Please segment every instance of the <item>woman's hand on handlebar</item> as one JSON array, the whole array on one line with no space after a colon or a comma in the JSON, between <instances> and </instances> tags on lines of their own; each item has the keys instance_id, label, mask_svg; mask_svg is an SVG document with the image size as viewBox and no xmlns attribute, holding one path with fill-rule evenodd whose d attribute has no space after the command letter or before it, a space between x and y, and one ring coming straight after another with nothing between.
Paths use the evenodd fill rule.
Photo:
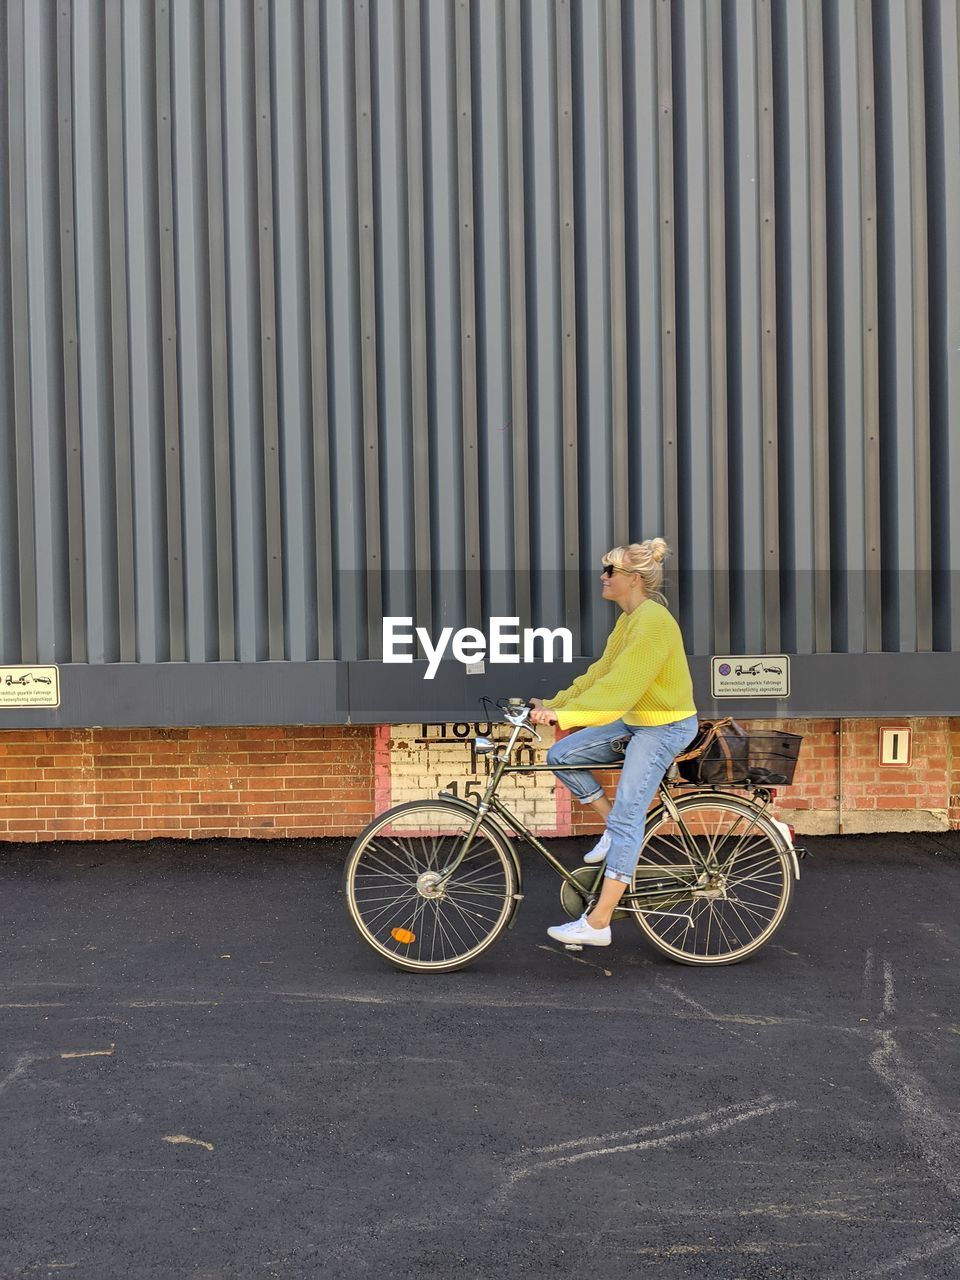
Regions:
<instances>
[{"instance_id":1,"label":"woman's hand on handlebar","mask_svg":"<svg viewBox=\"0 0 960 1280\"><path fill-rule=\"evenodd\" d=\"M530 715L530 720L532 724L549 725L555 725L557 722L557 714L551 709L543 708L541 698L530 699L532 709Z\"/></svg>"}]
</instances>

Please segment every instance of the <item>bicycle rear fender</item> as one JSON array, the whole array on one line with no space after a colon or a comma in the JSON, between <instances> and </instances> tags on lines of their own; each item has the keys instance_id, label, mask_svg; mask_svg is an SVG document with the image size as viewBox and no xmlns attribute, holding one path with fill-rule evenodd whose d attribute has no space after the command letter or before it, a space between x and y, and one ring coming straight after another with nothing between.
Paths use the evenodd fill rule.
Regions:
<instances>
[{"instance_id":1,"label":"bicycle rear fender","mask_svg":"<svg viewBox=\"0 0 960 1280\"><path fill-rule=\"evenodd\" d=\"M789 855L795 880L799 883L800 875L799 861L797 852L789 838L789 829L771 814L765 814L775 829L782 851ZM654 823L659 820L666 811L666 807L662 802L649 812L645 830L645 838ZM711 793L720 797L738 800L742 803L748 803L742 795L735 791L722 788L711 788Z\"/></svg>"}]
</instances>

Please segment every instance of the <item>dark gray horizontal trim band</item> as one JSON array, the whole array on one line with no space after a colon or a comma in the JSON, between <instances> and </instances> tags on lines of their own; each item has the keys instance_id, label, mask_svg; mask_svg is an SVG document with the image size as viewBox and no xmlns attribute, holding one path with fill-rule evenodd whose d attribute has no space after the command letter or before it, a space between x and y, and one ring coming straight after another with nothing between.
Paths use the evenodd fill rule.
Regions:
<instances>
[{"instance_id":1,"label":"dark gray horizontal trim band","mask_svg":"<svg viewBox=\"0 0 960 1280\"><path fill-rule=\"evenodd\" d=\"M467 675L459 662L443 661L433 680L425 680L426 661L402 665L377 662L259 662L253 663L67 664L60 666L61 706L55 709L0 709L0 729L31 728L378 723L409 723L484 719L479 696L549 696L573 681L593 660L584 658L570 664L490 665L484 675ZM701 719L730 715L741 718L960 716L960 653L907 653L791 655L791 696L787 699L711 699L709 657L690 657L696 704Z\"/></svg>"},{"instance_id":2,"label":"dark gray horizontal trim band","mask_svg":"<svg viewBox=\"0 0 960 1280\"><path fill-rule=\"evenodd\" d=\"M960 653L935 653L790 655L791 695L784 702L773 698L713 700L710 696L710 656L689 657L696 704L701 719L730 715L742 719L788 717L960 716ZM423 680L427 662L398 665L368 661L350 663L351 723L446 721L483 718L479 696L549 696L566 687L595 660L584 658L569 664L489 665L483 675L467 676L459 663L442 661L433 680Z\"/></svg>"},{"instance_id":3,"label":"dark gray horizontal trim band","mask_svg":"<svg viewBox=\"0 0 960 1280\"><path fill-rule=\"evenodd\" d=\"M61 706L55 709L0 709L0 731L13 728L136 727L315 724L342 724L348 721L348 664L329 661L299 663L262 661L250 663L64 664L59 667Z\"/></svg>"},{"instance_id":4,"label":"dark gray horizontal trim band","mask_svg":"<svg viewBox=\"0 0 960 1280\"><path fill-rule=\"evenodd\" d=\"M742 700L710 698L710 657L690 658L698 711L702 719L730 715L745 719L783 717L819 717L960 716L960 652L933 652L929 653L812 654L790 655L790 697L784 702L769 698Z\"/></svg>"}]
</instances>

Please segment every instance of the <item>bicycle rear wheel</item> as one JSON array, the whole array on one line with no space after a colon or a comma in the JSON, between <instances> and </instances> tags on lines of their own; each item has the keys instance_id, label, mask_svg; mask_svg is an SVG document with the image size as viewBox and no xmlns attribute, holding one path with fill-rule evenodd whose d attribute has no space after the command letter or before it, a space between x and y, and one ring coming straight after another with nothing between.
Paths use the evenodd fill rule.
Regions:
<instances>
[{"instance_id":1,"label":"bicycle rear wheel","mask_svg":"<svg viewBox=\"0 0 960 1280\"><path fill-rule=\"evenodd\" d=\"M772 822L746 799L720 793L713 795L692 795L674 800L684 825L710 869L705 871L688 850L677 824L662 810L648 829L632 887L646 908L634 915L635 922L657 950L679 962L694 965L725 965L743 960L768 942L785 917L793 892L793 870L781 835Z\"/></svg>"},{"instance_id":2,"label":"bicycle rear wheel","mask_svg":"<svg viewBox=\"0 0 960 1280\"><path fill-rule=\"evenodd\" d=\"M488 823L481 823L465 858L445 885L440 883L442 870L452 862L473 821L473 815L461 807L438 800L422 800L400 805L379 815L353 842L344 871L344 895L349 916L364 941L397 968L415 972L449 972L466 966L492 945L509 921L518 887L513 856L505 837Z\"/></svg>"}]
</instances>

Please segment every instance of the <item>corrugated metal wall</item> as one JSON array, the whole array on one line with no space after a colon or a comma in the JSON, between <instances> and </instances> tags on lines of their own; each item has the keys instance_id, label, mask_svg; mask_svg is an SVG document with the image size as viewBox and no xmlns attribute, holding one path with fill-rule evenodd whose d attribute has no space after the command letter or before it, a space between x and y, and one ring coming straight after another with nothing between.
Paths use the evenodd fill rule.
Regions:
<instances>
[{"instance_id":1,"label":"corrugated metal wall","mask_svg":"<svg viewBox=\"0 0 960 1280\"><path fill-rule=\"evenodd\" d=\"M596 602L595 562L609 544L663 533L678 551L667 579L693 653L960 649L960 502L960 379L960 25L956 0L208 0L3 0L0 20L0 661L96 663L377 657L381 613L413 613L427 627L507 613L573 627L580 652L597 652L611 620Z\"/></svg>"}]
</instances>

